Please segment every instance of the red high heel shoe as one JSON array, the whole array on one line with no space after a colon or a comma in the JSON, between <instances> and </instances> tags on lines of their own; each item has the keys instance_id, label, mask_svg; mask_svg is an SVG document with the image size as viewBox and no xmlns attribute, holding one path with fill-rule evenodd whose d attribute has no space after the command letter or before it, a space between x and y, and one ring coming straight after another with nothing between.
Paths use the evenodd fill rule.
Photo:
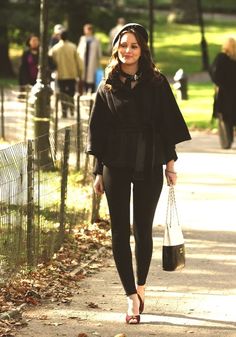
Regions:
<instances>
[{"instance_id":1,"label":"red high heel shoe","mask_svg":"<svg viewBox=\"0 0 236 337\"><path fill-rule=\"evenodd\" d=\"M140 322L140 315L131 315L131 316L127 314L126 317L126 323L129 324L139 324Z\"/></svg>"},{"instance_id":2,"label":"red high heel shoe","mask_svg":"<svg viewBox=\"0 0 236 337\"><path fill-rule=\"evenodd\" d=\"M141 298L141 296L137 293L140 303L139 308L139 313L142 314L144 310L144 302Z\"/></svg>"}]
</instances>

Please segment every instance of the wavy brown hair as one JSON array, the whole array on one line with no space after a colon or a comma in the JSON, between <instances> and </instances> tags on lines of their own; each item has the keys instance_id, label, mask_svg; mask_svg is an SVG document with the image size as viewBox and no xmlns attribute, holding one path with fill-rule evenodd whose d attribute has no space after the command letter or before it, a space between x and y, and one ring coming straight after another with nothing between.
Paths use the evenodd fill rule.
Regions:
<instances>
[{"instance_id":1,"label":"wavy brown hair","mask_svg":"<svg viewBox=\"0 0 236 337\"><path fill-rule=\"evenodd\" d=\"M107 85L106 87L109 88L116 86L119 80L120 70L120 63L118 55L118 48L120 44L121 37L126 33L130 33L134 34L141 49L141 55L139 61L139 70L142 74L142 79L147 80L151 80L154 78L159 77L160 73L153 61L151 55L150 50L144 38L135 29L131 28L126 30L121 33L117 42L113 47L111 57L107 66L105 70L105 78Z\"/></svg>"}]
</instances>

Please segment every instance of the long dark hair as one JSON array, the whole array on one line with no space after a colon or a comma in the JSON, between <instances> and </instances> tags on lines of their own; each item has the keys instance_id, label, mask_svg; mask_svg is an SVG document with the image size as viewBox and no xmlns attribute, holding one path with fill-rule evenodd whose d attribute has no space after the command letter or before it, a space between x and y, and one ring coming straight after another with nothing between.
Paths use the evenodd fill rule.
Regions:
<instances>
[{"instance_id":1,"label":"long dark hair","mask_svg":"<svg viewBox=\"0 0 236 337\"><path fill-rule=\"evenodd\" d=\"M111 88L111 87L115 86L119 78L120 72L120 63L118 55L118 49L120 42L122 36L127 33L131 33L134 34L141 49L141 55L139 61L139 70L142 74L142 80L151 80L154 78L159 77L160 73L153 61L151 55L150 50L145 40L142 35L138 33L139 32L132 28L126 30L121 33L117 42L113 47L111 57L107 66L105 70L105 79L107 83L107 88Z\"/></svg>"}]
</instances>

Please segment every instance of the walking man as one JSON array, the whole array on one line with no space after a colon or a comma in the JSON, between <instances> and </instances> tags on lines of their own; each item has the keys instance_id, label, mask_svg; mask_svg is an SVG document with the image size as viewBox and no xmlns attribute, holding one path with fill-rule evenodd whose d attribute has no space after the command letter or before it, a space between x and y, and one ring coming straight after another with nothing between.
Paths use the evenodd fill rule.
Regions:
<instances>
[{"instance_id":1,"label":"walking man","mask_svg":"<svg viewBox=\"0 0 236 337\"><path fill-rule=\"evenodd\" d=\"M76 81L81 77L82 71L82 63L78 54L77 51L76 45L68 40L68 31L63 31L60 37L60 41L50 49L50 54L55 64L57 72L57 77L60 94L62 109L62 117L66 118L68 107L72 117L74 114L74 98L76 85Z\"/></svg>"}]
</instances>

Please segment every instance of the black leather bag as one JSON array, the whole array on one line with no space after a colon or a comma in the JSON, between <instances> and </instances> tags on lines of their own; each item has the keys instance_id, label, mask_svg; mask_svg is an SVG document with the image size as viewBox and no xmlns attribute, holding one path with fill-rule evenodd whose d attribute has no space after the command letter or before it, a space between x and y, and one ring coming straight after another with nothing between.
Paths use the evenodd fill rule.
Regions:
<instances>
[{"instance_id":1,"label":"black leather bag","mask_svg":"<svg viewBox=\"0 0 236 337\"><path fill-rule=\"evenodd\" d=\"M166 223L164 233L163 245L162 250L162 266L163 270L168 271L174 271L184 267L185 265L185 248L184 239L181 227L179 222L176 204L175 197L174 187L170 185L169 189L168 202L167 208Z\"/></svg>"}]
</instances>

